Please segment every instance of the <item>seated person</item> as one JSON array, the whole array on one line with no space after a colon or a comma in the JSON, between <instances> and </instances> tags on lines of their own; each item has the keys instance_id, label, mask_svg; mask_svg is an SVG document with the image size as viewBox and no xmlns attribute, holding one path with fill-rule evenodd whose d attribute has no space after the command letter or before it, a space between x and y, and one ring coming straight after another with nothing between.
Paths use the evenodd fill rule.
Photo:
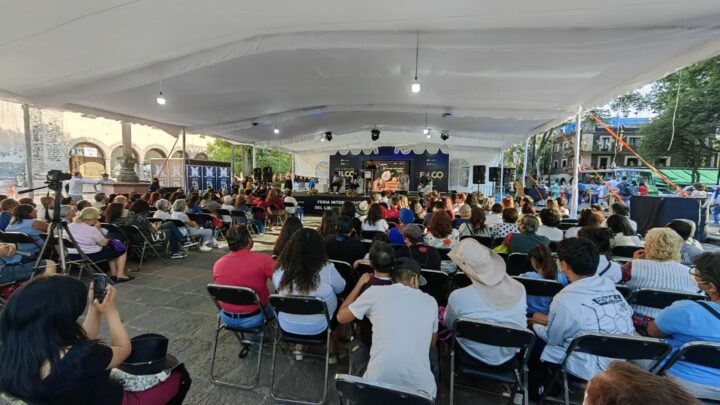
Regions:
<instances>
[{"instance_id":1,"label":"seated person","mask_svg":"<svg viewBox=\"0 0 720 405\"><path fill-rule=\"evenodd\" d=\"M622 268L622 281L634 291L641 288L666 290L689 293L698 293L698 287L688 273L690 268L680 263L680 250L684 242L676 232L668 228L653 228L647 232L645 240L645 249L636 251L632 261L626 263ZM647 326L648 322L654 319L659 313L660 309L637 305L633 305L634 314L633 319L636 327L643 331Z\"/></svg>"},{"instance_id":2,"label":"seated person","mask_svg":"<svg viewBox=\"0 0 720 405\"><path fill-rule=\"evenodd\" d=\"M406 246L397 250L396 257L408 257L418 262L423 269L437 270L441 270L441 257L437 249L433 247L425 245L423 231L419 224L410 224L402 228L402 232Z\"/></svg>"},{"instance_id":3,"label":"seated person","mask_svg":"<svg viewBox=\"0 0 720 405\"><path fill-rule=\"evenodd\" d=\"M331 319L337 308L337 295L344 291L346 282L336 269L333 263L328 261L325 250L317 248L323 245L323 238L317 230L305 228L293 234L289 243L277 260L276 270L272 277L274 286L281 295L299 295L320 297L326 303ZM278 321L283 330L291 333L303 335L314 335L322 333L328 328L332 329L334 325L328 325L324 315L300 315L279 313ZM303 359L302 347L296 347L293 353L297 361ZM333 354L333 363L337 361Z\"/></svg>"},{"instance_id":4,"label":"seated person","mask_svg":"<svg viewBox=\"0 0 720 405\"><path fill-rule=\"evenodd\" d=\"M577 237L578 230L583 227L587 227L600 228L605 220L604 216L599 212L589 208L585 208L587 209L582 210L579 216L578 221L578 225L570 228L565 231L564 235L565 239Z\"/></svg>"},{"instance_id":5,"label":"seated person","mask_svg":"<svg viewBox=\"0 0 720 405\"><path fill-rule=\"evenodd\" d=\"M75 205L75 209L78 211L80 211L84 208L93 206L90 201L84 200L79 200L81 201L77 201Z\"/></svg>"},{"instance_id":6,"label":"seated person","mask_svg":"<svg viewBox=\"0 0 720 405\"><path fill-rule=\"evenodd\" d=\"M539 221L537 217L533 215L527 214L522 217L519 226L520 233L512 233L507 236L504 243L508 248L509 253L526 253L531 249L540 244L547 246L549 245L550 241L547 237L535 234L539 226Z\"/></svg>"},{"instance_id":7,"label":"seated person","mask_svg":"<svg viewBox=\"0 0 720 405\"><path fill-rule=\"evenodd\" d=\"M648 334L654 337L662 338L671 344L675 350L687 343L693 341L700 341L720 343L720 253L714 252L706 252L695 258L692 276L700 289L709 297L709 301L694 301L688 300L676 301L670 306L660 311L654 321L649 323ZM720 370L701 366L679 360L666 374L672 377L695 397L717 401L720 400Z\"/></svg>"},{"instance_id":8,"label":"seated person","mask_svg":"<svg viewBox=\"0 0 720 405\"><path fill-rule=\"evenodd\" d=\"M596 375L588 384L585 389L584 405L648 404L665 405L683 404L690 405L699 405L699 401L694 398L680 386L664 377L649 372L630 362L620 361L613 361L605 371Z\"/></svg>"},{"instance_id":9,"label":"seated person","mask_svg":"<svg viewBox=\"0 0 720 405\"><path fill-rule=\"evenodd\" d=\"M424 237L425 244L436 248L451 249L459 243L459 234L458 230L452 227L452 221L448 214L444 211L436 211L433 215L431 220L427 227L427 232Z\"/></svg>"},{"instance_id":10,"label":"seated person","mask_svg":"<svg viewBox=\"0 0 720 405\"><path fill-rule=\"evenodd\" d=\"M614 202L616 203L611 204L610 209L611 214L615 214L620 215L626 217L630 226L634 233L637 233L637 222L629 218L630 213L629 212L629 207L625 204L618 202Z\"/></svg>"},{"instance_id":11,"label":"seated person","mask_svg":"<svg viewBox=\"0 0 720 405\"><path fill-rule=\"evenodd\" d=\"M509 233L519 233L520 231L516 224L518 220L518 211L514 208L504 208L502 212L503 223L499 224L493 226L492 231L493 238L505 239Z\"/></svg>"},{"instance_id":12,"label":"seated person","mask_svg":"<svg viewBox=\"0 0 720 405\"><path fill-rule=\"evenodd\" d=\"M396 224L394 228L390 229L388 233L388 237L392 245L404 245L404 238L402 235L402 230L404 226L414 223L414 217L413 213L410 209L406 208L399 209L399 219L400 223Z\"/></svg>"},{"instance_id":13,"label":"seated person","mask_svg":"<svg viewBox=\"0 0 720 405\"><path fill-rule=\"evenodd\" d=\"M92 283L89 289L80 281L72 277L58 275L50 277L36 277L14 293L5 308L5 314L0 321L0 363L14 366L0 368L0 390L30 403L95 404L119 405L126 404L170 403L180 391L181 374L179 368L171 372L168 378L147 389L126 391L121 383L110 377L110 371L124 362L132 352L132 345L121 319L116 302L117 291L111 286L107 287L102 303L93 298ZM110 346L103 344L98 340L102 317L106 319L109 333ZM77 321L88 306L82 326Z\"/></svg>"},{"instance_id":14,"label":"seated person","mask_svg":"<svg viewBox=\"0 0 720 405\"><path fill-rule=\"evenodd\" d=\"M362 221L362 231L374 231L387 232L389 228L388 224L384 219L380 205L377 203L373 203L369 208L368 214L364 221Z\"/></svg>"},{"instance_id":15,"label":"seated person","mask_svg":"<svg viewBox=\"0 0 720 405\"><path fill-rule=\"evenodd\" d=\"M665 226L673 230L682 238L684 242L681 248L681 258L680 262L685 265L691 266L695 257L699 256L703 253L703 249L696 246L691 242L693 230L693 226L684 220L673 220Z\"/></svg>"},{"instance_id":16,"label":"seated person","mask_svg":"<svg viewBox=\"0 0 720 405\"><path fill-rule=\"evenodd\" d=\"M81 210L72 207L71 205L60 205L60 211L59 216L61 220L66 223L72 223L73 219L75 218L76 212ZM47 212L51 219L54 217L54 211L55 210L51 209ZM77 206L81 206L78 203Z\"/></svg>"},{"instance_id":17,"label":"seated person","mask_svg":"<svg viewBox=\"0 0 720 405\"><path fill-rule=\"evenodd\" d=\"M171 206L170 202L166 199L160 199L155 203L156 210L153 215L153 218L159 219L166 220L172 219L171 210Z\"/></svg>"},{"instance_id":18,"label":"seated person","mask_svg":"<svg viewBox=\"0 0 720 405\"><path fill-rule=\"evenodd\" d=\"M614 236L611 242L611 247L620 246L643 246L642 242L632 229L627 217L618 214L614 214L609 216L606 222L606 227L613 232Z\"/></svg>"},{"instance_id":19,"label":"seated person","mask_svg":"<svg viewBox=\"0 0 720 405\"><path fill-rule=\"evenodd\" d=\"M365 247L362 242L352 237L353 233L352 225L354 218L343 216L338 218L337 231L337 235L328 238L325 243L325 249L329 259L346 262L352 266L356 261L364 258L366 253Z\"/></svg>"},{"instance_id":20,"label":"seated person","mask_svg":"<svg viewBox=\"0 0 720 405\"><path fill-rule=\"evenodd\" d=\"M0 243L0 285L9 284L29 280L34 274L56 275L56 263L50 260L42 260L35 274L35 261L29 260L26 256L19 254L15 245L7 243Z\"/></svg>"},{"instance_id":21,"label":"seated person","mask_svg":"<svg viewBox=\"0 0 720 405\"><path fill-rule=\"evenodd\" d=\"M34 253L40 250L44 242L40 235L47 232L50 225L46 222L37 220L37 212L32 205L24 204L20 204L15 207L12 217L8 225L5 230L7 232L17 232L26 234L33 239L34 243L22 243L17 246L19 251L30 253Z\"/></svg>"},{"instance_id":22,"label":"seated person","mask_svg":"<svg viewBox=\"0 0 720 405\"><path fill-rule=\"evenodd\" d=\"M135 278L125 274L125 265L127 258L127 251L118 251L109 245L109 239L104 236L97 226L99 217L99 213L94 207L87 207L80 212L76 217L73 223L68 225L68 229L81 251L93 262L107 260L111 271L111 279L117 283L121 283L133 280ZM75 248L68 248L68 257L72 260L79 260L81 257Z\"/></svg>"},{"instance_id":23,"label":"seated person","mask_svg":"<svg viewBox=\"0 0 720 405\"><path fill-rule=\"evenodd\" d=\"M541 224L536 232L537 235L548 237L548 240L558 242L564 239L564 232L558 228L562 219L556 210L545 208L539 212L539 217ZM548 201L554 201L553 199Z\"/></svg>"},{"instance_id":24,"label":"seated person","mask_svg":"<svg viewBox=\"0 0 720 405\"><path fill-rule=\"evenodd\" d=\"M146 217L149 207L148 203L142 199L138 199L132 205L127 216L118 218L110 222L117 225L136 226L144 236L151 244L154 239L154 236L160 232L164 234L168 241L171 259L184 259L185 257L180 251L180 244L185 238L180 232L173 222L161 223L151 223ZM132 243L142 246L145 242L140 235L134 234L130 236L135 238Z\"/></svg>"},{"instance_id":25,"label":"seated person","mask_svg":"<svg viewBox=\"0 0 720 405\"><path fill-rule=\"evenodd\" d=\"M260 299L261 304L265 306L266 318L272 318L272 309L267 305L269 294L272 289L273 261L267 254L252 252L254 242L246 226L232 225L226 233L226 237L230 252L216 261L213 267L213 283L222 285L246 287L255 291ZM257 305L235 305L220 302L221 309L219 315L224 324L232 328L252 328L260 326L264 319Z\"/></svg>"},{"instance_id":26,"label":"seated person","mask_svg":"<svg viewBox=\"0 0 720 405\"><path fill-rule=\"evenodd\" d=\"M478 237L492 237L491 225L487 223L485 212L482 208L477 206L473 207L469 205L463 205L463 207L468 207L470 210L470 215L469 220L465 223L460 225L458 229L459 237L471 236Z\"/></svg>"},{"instance_id":27,"label":"seated person","mask_svg":"<svg viewBox=\"0 0 720 405\"><path fill-rule=\"evenodd\" d=\"M105 207L109 201L107 195L103 192L97 192L94 197L94 201L91 205L101 212L105 209Z\"/></svg>"},{"instance_id":28,"label":"seated person","mask_svg":"<svg viewBox=\"0 0 720 405\"><path fill-rule=\"evenodd\" d=\"M399 217L400 208L399 206L400 198L397 196L393 196L390 200L390 206L384 213L384 218L391 218L398 219Z\"/></svg>"},{"instance_id":29,"label":"seated person","mask_svg":"<svg viewBox=\"0 0 720 405\"><path fill-rule=\"evenodd\" d=\"M372 324L372 343L369 362L363 377L378 382L410 387L427 393L434 397L437 395L436 383L430 365L430 349L435 345L438 327L438 305L432 297L420 291L419 287L426 282L420 273L420 265L409 259L399 259L390 272L394 284L386 286L370 288L360 295L365 285L373 278L369 273L363 274L353 290L347 297L337 315L337 321L342 324L347 324L357 319L369 319Z\"/></svg>"},{"instance_id":30,"label":"seated person","mask_svg":"<svg viewBox=\"0 0 720 405\"><path fill-rule=\"evenodd\" d=\"M491 228L495 226L495 225L499 225L503 223L503 207L500 203L492 204L489 214L486 219L486 224Z\"/></svg>"},{"instance_id":31,"label":"seated person","mask_svg":"<svg viewBox=\"0 0 720 405\"><path fill-rule=\"evenodd\" d=\"M182 221L187 227L190 236L197 236L201 237L202 241L199 248L200 251L209 251L212 249L211 245L217 245L217 242L213 236L214 232L212 229L202 228L197 222L190 220L188 216L185 212L186 208L186 204L185 199L176 199L172 207L173 211L170 218Z\"/></svg>"},{"instance_id":32,"label":"seated person","mask_svg":"<svg viewBox=\"0 0 720 405\"><path fill-rule=\"evenodd\" d=\"M457 229L461 227L461 225L468 223L472 215L472 210L469 205L463 204L457 211L456 218L452 222L452 226Z\"/></svg>"},{"instance_id":33,"label":"seated person","mask_svg":"<svg viewBox=\"0 0 720 405\"><path fill-rule=\"evenodd\" d=\"M303 214L303 209L299 205L298 201L293 197L293 193L292 189L285 189L284 193L285 195L283 200L284 208L288 216L289 215L296 215L302 220L304 215Z\"/></svg>"},{"instance_id":34,"label":"seated person","mask_svg":"<svg viewBox=\"0 0 720 405\"><path fill-rule=\"evenodd\" d=\"M610 241L612 237L612 231L607 228L602 228L582 227L578 233L578 237L589 239L598 247L600 255L598 265L596 272L597 276L602 276L610 278L616 284L621 282L622 276L622 269L619 263L610 260L612 255L610 245Z\"/></svg>"},{"instance_id":35,"label":"seated person","mask_svg":"<svg viewBox=\"0 0 720 405\"><path fill-rule=\"evenodd\" d=\"M595 332L631 336L634 332L631 316L632 310L609 278L595 276L599 258L599 250L591 241L581 238L570 238L559 243L557 252L560 268L571 283L553 298L548 315L535 313L530 323L538 336L540 345L545 344L540 360L544 363L537 364L531 373L537 376L550 375L545 371L547 366L553 368L563 362L568 347L574 338L584 332ZM613 359L575 352L564 363L571 378L588 381L608 367ZM549 383L537 381L532 388ZM533 389L531 395L537 394L538 390Z\"/></svg>"},{"instance_id":36,"label":"seated person","mask_svg":"<svg viewBox=\"0 0 720 405\"><path fill-rule=\"evenodd\" d=\"M525 289L520 283L507 275L505 261L493 251L473 239L464 239L449 254L450 259L462 270L473 283L469 286L455 290L450 294L445 314L445 326L451 330L455 321L462 318L481 321L491 321L523 328L527 326L526 310L527 306ZM460 361L474 359L490 365L501 365L513 358L516 353L515 349L487 345L458 339L459 349L455 351Z\"/></svg>"},{"instance_id":37,"label":"seated person","mask_svg":"<svg viewBox=\"0 0 720 405\"><path fill-rule=\"evenodd\" d=\"M570 283L567 278L563 273L558 271L557 264L550 250L546 245L539 244L527 253L534 271L520 274L521 277L536 279L557 281L564 286ZM548 314L552 297L528 295L527 298L527 313L530 317L536 312Z\"/></svg>"}]
</instances>

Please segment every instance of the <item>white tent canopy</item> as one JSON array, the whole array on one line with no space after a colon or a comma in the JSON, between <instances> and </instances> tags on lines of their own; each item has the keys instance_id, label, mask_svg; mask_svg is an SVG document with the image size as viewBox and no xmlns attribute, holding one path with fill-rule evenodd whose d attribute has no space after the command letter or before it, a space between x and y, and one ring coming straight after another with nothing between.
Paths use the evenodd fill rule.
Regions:
<instances>
[{"instance_id":1,"label":"white tent canopy","mask_svg":"<svg viewBox=\"0 0 720 405\"><path fill-rule=\"evenodd\" d=\"M490 1L486 0L337 2L328 0L282 1L75 0L61 2L44 0L6 4L0 16L0 96L20 101L60 107L137 122L154 124L174 134L183 129L296 151L318 151L317 134L333 130L335 149L373 148L368 130L375 127L383 131L379 143L404 147L428 143L458 148L499 149L555 125L574 113L579 105L594 106L652 81L676 69L720 53L720 2L713 0L605 0ZM418 77L423 86L421 94L410 94L409 87L415 73L416 32L420 39ZM422 134L426 113L433 137L429 140ZM160 106L154 101L161 87L168 105ZM451 132L447 143L438 138L441 129ZM272 129L277 126L282 132L274 136Z\"/></svg>"}]
</instances>

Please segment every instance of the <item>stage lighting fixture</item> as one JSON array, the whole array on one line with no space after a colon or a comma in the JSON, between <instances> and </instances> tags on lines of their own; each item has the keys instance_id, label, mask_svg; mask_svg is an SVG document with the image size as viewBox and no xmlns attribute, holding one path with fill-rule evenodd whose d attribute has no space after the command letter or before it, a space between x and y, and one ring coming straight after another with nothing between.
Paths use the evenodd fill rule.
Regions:
<instances>
[{"instance_id":1,"label":"stage lighting fixture","mask_svg":"<svg viewBox=\"0 0 720 405\"><path fill-rule=\"evenodd\" d=\"M377 129L372 129L371 132L371 137L372 141L376 141L379 139L381 131Z\"/></svg>"},{"instance_id":2,"label":"stage lighting fixture","mask_svg":"<svg viewBox=\"0 0 720 405\"><path fill-rule=\"evenodd\" d=\"M419 81L418 80L418 74L419 52L419 31L417 32L416 41L416 54L415 73L414 80L412 84L411 85L411 92L415 94L420 93L421 91L421 85Z\"/></svg>"},{"instance_id":3,"label":"stage lighting fixture","mask_svg":"<svg viewBox=\"0 0 720 405\"><path fill-rule=\"evenodd\" d=\"M280 132L279 128L275 127L273 130L274 134L280 134Z\"/></svg>"},{"instance_id":4,"label":"stage lighting fixture","mask_svg":"<svg viewBox=\"0 0 720 405\"><path fill-rule=\"evenodd\" d=\"M162 91L160 91L158 96L156 100L157 104L161 105L165 105L166 104L166 100L164 96L163 95Z\"/></svg>"},{"instance_id":5,"label":"stage lighting fixture","mask_svg":"<svg viewBox=\"0 0 720 405\"><path fill-rule=\"evenodd\" d=\"M428 133L426 136L427 139L431 139L431 135Z\"/></svg>"},{"instance_id":6,"label":"stage lighting fixture","mask_svg":"<svg viewBox=\"0 0 720 405\"><path fill-rule=\"evenodd\" d=\"M327 139L327 141L332 141L333 136L331 131L327 131L323 134L325 134L325 139Z\"/></svg>"},{"instance_id":7,"label":"stage lighting fixture","mask_svg":"<svg viewBox=\"0 0 720 405\"><path fill-rule=\"evenodd\" d=\"M450 136L448 132L444 131L441 134L441 139L444 141L448 140Z\"/></svg>"},{"instance_id":8,"label":"stage lighting fixture","mask_svg":"<svg viewBox=\"0 0 720 405\"><path fill-rule=\"evenodd\" d=\"M427 128L425 128L424 127L423 132L424 135L428 135L430 132L431 131Z\"/></svg>"}]
</instances>

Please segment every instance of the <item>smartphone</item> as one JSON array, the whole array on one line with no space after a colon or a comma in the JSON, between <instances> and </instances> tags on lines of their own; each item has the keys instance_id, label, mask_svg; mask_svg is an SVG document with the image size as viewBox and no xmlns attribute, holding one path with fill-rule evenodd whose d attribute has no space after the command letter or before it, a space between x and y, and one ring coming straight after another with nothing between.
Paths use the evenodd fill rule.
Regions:
<instances>
[{"instance_id":1,"label":"smartphone","mask_svg":"<svg viewBox=\"0 0 720 405\"><path fill-rule=\"evenodd\" d=\"M107 280L107 276L104 274L93 274L93 290L94 298L98 300L98 302L102 303L104 298L106 294Z\"/></svg>"}]
</instances>

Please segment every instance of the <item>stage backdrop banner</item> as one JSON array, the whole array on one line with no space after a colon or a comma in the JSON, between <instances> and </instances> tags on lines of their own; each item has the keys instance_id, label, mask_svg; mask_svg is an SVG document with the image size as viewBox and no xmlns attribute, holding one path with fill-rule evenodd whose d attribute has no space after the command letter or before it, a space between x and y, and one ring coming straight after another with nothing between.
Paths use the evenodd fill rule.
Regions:
<instances>
[{"instance_id":1,"label":"stage backdrop banner","mask_svg":"<svg viewBox=\"0 0 720 405\"><path fill-rule=\"evenodd\" d=\"M343 155L338 152L330 157L330 173L337 171L346 178L366 167L366 163L371 160L375 161L377 167L373 180L377 180L382 178L383 174L390 174L390 178L381 180L388 181L402 182L402 178L405 174L409 175L410 190L417 190L421 173L425 173L432 178L434 187L440 191L448 191L449 165L449 155L440 151L436 153L425 152L420 154L412 152L404 154L392 147L379 147L376 153L365 154L363 151L356 155L350 154Z\"/></svg>"},{"instance_id":2,"label":"stage backdrop banner","mask_svg":"<svg viewBox=\"0 0 720 405\"><path fill-rule=\"evenodd\" d=\"M187 160L186 165L186 190L204 190L210 187L217 191L230 187L230 181L229 177L230 163L226 162L209 161L201 160Z\"/></svg>"}]
</instances>

